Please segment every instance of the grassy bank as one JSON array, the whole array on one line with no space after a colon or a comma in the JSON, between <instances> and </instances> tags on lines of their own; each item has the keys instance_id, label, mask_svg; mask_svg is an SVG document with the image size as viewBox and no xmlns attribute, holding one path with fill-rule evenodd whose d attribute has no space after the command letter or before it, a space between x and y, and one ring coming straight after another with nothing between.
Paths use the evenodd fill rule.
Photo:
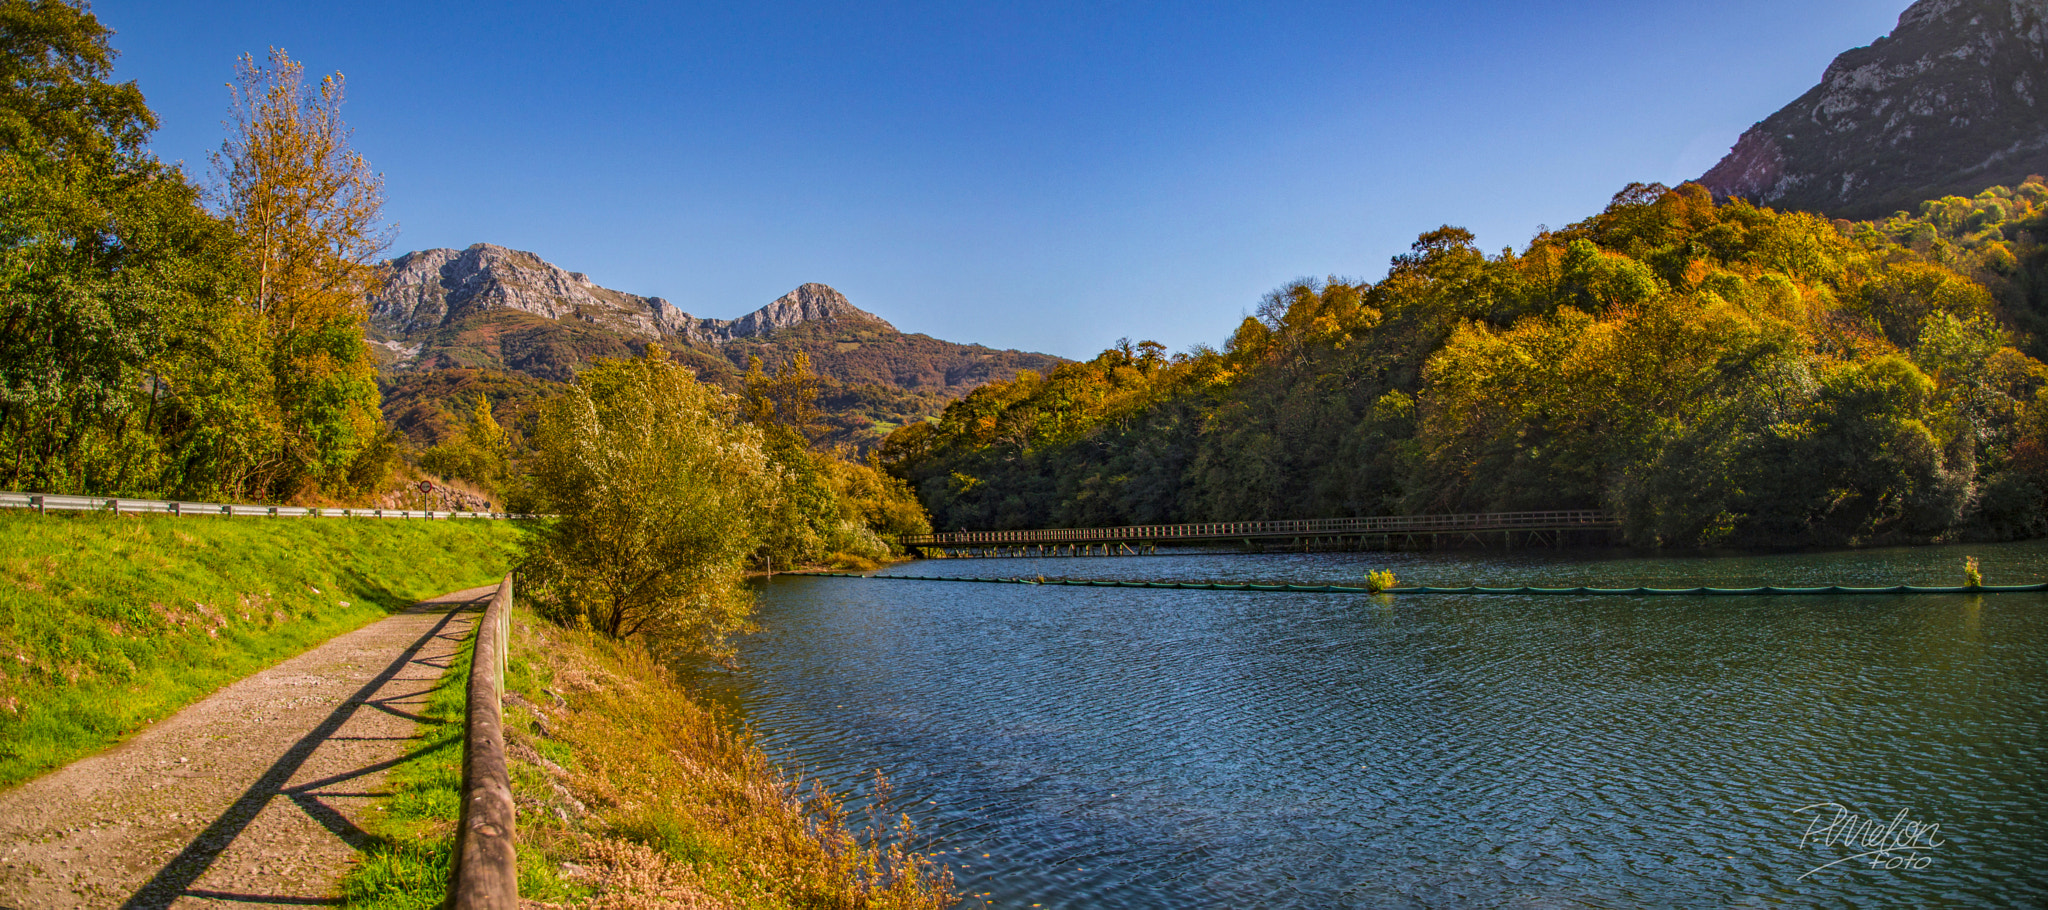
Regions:
<instances>
[{"instance_id":1,"label":"grassy bank","mask_svg":"<svg viewBox=\"0 0 2048 910\"><path fill-rule=\"evenodd\" d=\"M934 908L952 904L950 874L899 848L909 832L884 819L867 824L846 817L831 795L804 791L770 763L748 738L675 683L672 674L638 648L540 621L523 611L515 616L506 719L517 802L521 896L546 905L610 908ZM350 907L429 908L443 900L459 806L460 749L421 750L459 725L428 725L411 751L421 756L394 770L379 844L345 887ZM459 674L450 673L436 698L437 719L455 719L460 712Z\"/></svg>"},{"instance_id":2,"label":"grassy bank","mask_svg":"<svg viewBox=\"0 0 2048 910\"><path fill-rule=\"evenodd\" d=\"M0 786L10 785L100 749L241 677L426 597L495 580L508 568L519 531L512 522L222 518L88 514L50 515L0 512Z\"/></svg>"}]
</instances>

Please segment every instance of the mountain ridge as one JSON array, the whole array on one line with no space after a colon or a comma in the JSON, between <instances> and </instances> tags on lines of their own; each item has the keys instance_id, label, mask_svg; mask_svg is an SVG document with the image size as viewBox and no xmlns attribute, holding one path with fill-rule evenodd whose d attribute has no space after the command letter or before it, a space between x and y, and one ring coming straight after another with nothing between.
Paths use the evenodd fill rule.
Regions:
<instances>
[{"instance_id":1,"label":"mountain ridge","mask_svg":"<svg viewBox=\"0 0 2048 910\"><path fill-rule=\"evenodd\" d=\"M697 318L664 299L603 288L586 274L561 268L532 253L482 242L463 249L414 250L384 262L382 290L372 298L365 336L377 360L388 413L403 415L394 422L423 445L439 437L453 402L481 393L499 402L547 394L548 384L570 382L582 366L599 357L635 357L653 342L707 381L736 389L754 357L772 371L804 355L823 381L821 400L831 428L828 441L865 446L896 426L934 415L952 400L989 381L1007 381L1026 369L1047 373L1065 360L1051 355L957 343L901 331L880 316L861 309L828 284L806 283L754 310L733 319Z\"/></svg>"},{"instance_id":2,"label":"mountain ridge","mask_svg":"<svg viewBox=\"0 0 2048 910\"><path fill-rule=\"evenodd\" d=\"M596 284L584 273L562 269L532 253L480 242L462 250L440 248L408 252L384 263L385 285L371 301L370 325L388 335L409 336L446 326L465 317L495 309L510 309L554 320L571 317L627 334L708 344L762 336L806 322L871 324L885 331L899 331L883 318L854 306L843 294L823 283L806 283L756 310L731 320L692 316L665 299L613 290Z\"/></svg>"}]
</instances>

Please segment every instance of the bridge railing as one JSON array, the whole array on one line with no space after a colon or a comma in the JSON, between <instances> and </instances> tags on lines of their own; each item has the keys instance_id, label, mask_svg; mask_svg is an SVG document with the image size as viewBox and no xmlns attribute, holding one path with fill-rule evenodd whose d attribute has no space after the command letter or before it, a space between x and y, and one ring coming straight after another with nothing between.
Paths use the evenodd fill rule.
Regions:
<instances>
[{"instance_id":1,"label":"bridge railing","mask_svg":"<svg viewBox=\"0 0 2048 910\"><path fill-rule=\"evenodd\" d=\"M1202 540L1294 536L1330 536L1350 534L1393 534L1515 530L1543 530L1614 527L1619 523L1601 510L1553 510L1543 511L1197 523L1096 528L950 532L904 536L904 545L1076 543L1088 542Z\"/></svg>"},{"instance_id":2,"label":"bridge railing","mask_svg":"<svg viewBox=\"0 0 2048 910\"><path fill-rule=\"evenodd\" d=\"M543 516L518 513L360 508L330 508L187 502L132 498L111 498L13 492L0 492L0 509L25 509L43 513L65 511L109 511L113 512L202 516L271 517L325 517L419 519L529 519Z\"/></svg>"}]
</instances>

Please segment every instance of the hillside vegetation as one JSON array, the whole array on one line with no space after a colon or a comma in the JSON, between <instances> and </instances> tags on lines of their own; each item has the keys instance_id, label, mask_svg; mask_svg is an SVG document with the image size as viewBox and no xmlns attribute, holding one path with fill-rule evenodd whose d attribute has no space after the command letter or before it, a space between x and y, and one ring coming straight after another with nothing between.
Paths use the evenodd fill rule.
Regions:
<instances>
[{"instance_id":1,"label":"hillside vegetation","mask_svg":"<svg viewBox=\"0 0 2048 910\"><path fill-rule=\"evenodd\" d=\"M305 518L279 519L0 513L0 787L91 753L243 676L430 596L493 582L511 567L521 530L510 522Z\"/></svg>"},{"instance_id":2,"label":"hillside vegetation","mask_svg":"<svg viewBox=\"0 0 2048 910\"><path fill-rule=\"evenodd\" d=\"M957 898L949 871L905 847L915 836L905 817L889 813L887 781L867 793L870 811L850 816L840 796L803 783L768 761L747 730L678 683L672 671L643 650L589 631L567 628L515 611L508 669L505 726L513 791L520 806L518 858L520 896L537 905L605 908L730 907L932 908L952 906ZM419 910L444 906L460 809L462 692L469 668L466 648L434 688L422 714L441 723L422 725L405 760L393 768L385 784L390 793L369 823L371 838L362 863L343 883L344 906L369 910Z\"/></svg>"},{"instance_id":3,"label":"hillside vegetation","mask_svg":"<svg viewBox=\"0 0 2048 910\"><path fill-rule=\"evenodd\" d=\"M990 528L1572 508L1612 509L1634 543L1659 546L1830 545L2048 533L2048 409L2040 332L2048 274L2048 186L2038 180L1925 203L1918 212L1860 224L1715 200L1700 186L1631 185L1597 216L1489 256L1452 226L1425 233L1380 281L1304 280L1273 292L1223 347L1170 356L1156 343L1120 344L1091 361L980 388L935 421L898 430L879 449L885 467L914 485L938 528Z\"/></svg>"}]
</instances>

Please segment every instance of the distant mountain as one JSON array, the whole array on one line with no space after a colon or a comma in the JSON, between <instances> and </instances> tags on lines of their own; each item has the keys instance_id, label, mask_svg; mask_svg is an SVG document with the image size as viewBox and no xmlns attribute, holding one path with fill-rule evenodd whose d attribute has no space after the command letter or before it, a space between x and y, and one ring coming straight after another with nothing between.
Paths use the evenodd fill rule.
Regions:
<instances>
[{"instance_id":1,"label":"distant mountain","mask_svg":"<svg viewBox=\"0 0 2048 910\"><path fill-rule=\"evenodd\" d=\"M408 253L386 262L383 289L372 301L367 337L380 361L388 414L423 445L441 435L450 399L481 392L496 400L543 394L550 384L570 381L578 368L599 357L636 356L648 342L657 342L709 381L735 386L750 357L758 356L771 371L803 351L826 383L822 398L837 440L863 445L898 425L936 413L954 399L989 381L1007 381L1025 369L1047 372L1065 361L1049 355L955 343L900 331L884 319L854 306L843 294L824 284L805 284L749 314L730 320L694 317L663 299L604 289L584 274L555 267L534 254L485 243L462 250L438 249Z\"/></svg>"},{"instance_id":2,"label":"distant mountain","mask_svg":"<svg viewBox=\"0 0 2048 910\"><path fill-rule=\"evenodd\" d=\"M1915 208L1921 201L1953 194L1971 195L1992 184L2018 185L2030 174L2048 173L2048 0L1920 0L1903 12L1892 34L1837 56L1815 88L1745 132L1727 156L1698 180L1718 197L1739 197L1776 208L1822 212L1838 218L1872 218Z\"/></svg>"}]
</instances>

